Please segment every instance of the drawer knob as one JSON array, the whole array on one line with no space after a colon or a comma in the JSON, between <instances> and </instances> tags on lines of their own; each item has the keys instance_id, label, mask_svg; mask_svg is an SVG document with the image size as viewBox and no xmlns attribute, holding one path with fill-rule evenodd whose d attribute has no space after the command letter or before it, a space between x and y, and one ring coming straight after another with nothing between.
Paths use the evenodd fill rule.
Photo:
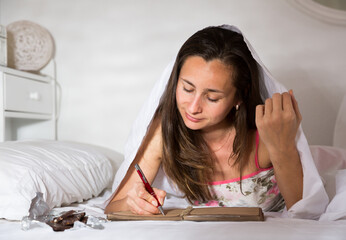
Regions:
<instances>
[{"instance_id":1,"label":"drawer knob","mask_svg":"<svg viewBox=\"0 0 346 240\"><path fill-rule=\"evenodd\" d=\"M40 101L41 97L39 93L37 92L30 92L29 95L29 99L32 100L36 101Z\"/></svg>"}]
</instances>

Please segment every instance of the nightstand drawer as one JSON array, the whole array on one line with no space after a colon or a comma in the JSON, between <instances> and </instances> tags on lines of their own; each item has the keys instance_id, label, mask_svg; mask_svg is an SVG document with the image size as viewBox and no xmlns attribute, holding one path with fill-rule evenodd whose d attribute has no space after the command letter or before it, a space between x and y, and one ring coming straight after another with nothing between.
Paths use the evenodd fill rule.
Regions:
<instances>
[{"instance_id":1,"label":"nightstand drawer","mask_svg":"<svg viewBox=\"0 0 346 240\"><path fill-rule=\"evenodd\" d=\"M15 111L35 113L48 114L52 114L53 94L53 89L51 84L32 80L7 74L5 74L4 77L4 109L8 111Z\"/></svg>"}]
</instances>

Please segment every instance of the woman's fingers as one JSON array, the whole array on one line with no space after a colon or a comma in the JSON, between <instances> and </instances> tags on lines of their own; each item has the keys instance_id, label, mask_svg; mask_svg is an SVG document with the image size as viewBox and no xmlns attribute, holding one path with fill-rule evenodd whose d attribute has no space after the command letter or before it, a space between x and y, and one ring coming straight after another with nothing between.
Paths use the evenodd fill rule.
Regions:
<instances>
[{"instance_id":1,"label":"woman's fingers","mask_svg":"<svg viewBox=\"0 0 346 240\"><path fill-rule=\"evenodd\" d=\"M280 114L283 112L287 112L294 111L294 112L298 117L302 117L299 111L298 104L295 98L294 97L292 90L290 90L290 94L286 92L281 94L277 93L273 94L272 98L270 98L266 99L264 106L263 105L259 105L262 110L258 109L258 113L256 109L256 114L258 114L262 115L261 113L263 112L264 116L268 116L272 114Z\"/></svg>"},{"instance_id":2,"label":"woman's fingers","mask_svg":"<svg viewBox=\"0 0 346 240\"><path fill-rule=\"evenodd\" d=\"M129 197L127 202L130 207L131 212L136 214L143 215L152 215L153 213L149 211L147 211L145 207L142 207L149 203L142 199L133 200L135 199L130 198Z\"/></svg>"},{"instance_id":3,"label":"woman's fingers","mask_svg":"<svg viewBox=\"0 0 346 240\"><path fill-rule=\"evenodd\" d=\"M154 191L161 205L165 204L164 203L164 200L166 196L166 192L163 190L155 188L153 188Z\"/></svg>"},{"instance_id":4,"label":"woman's fingers","mask_svg":"<svg viewBox=\"0 0 346 240\"><path fill-rule=\"evenodd\" d=\"M146 190L143 183L141 182L136 182L132 190L128 192L127 197L127 203L130 207L131 211L141 215L146 214L156 214L160 212L157 208L157 202L153 196L149 193Z\"/></svg>"},{"instance_id":5,"label":"woman's fingers","mask_svg":"<svg viewBox=\"0 0 346 240\"><path fill-rule=\"evenodd\" d=\"M145 189L144 184L140 183L139 183L137 187L137 192L136 190L138 198L142 199L156 207L157 206L157 202L155 198Z\"/></svg>"},{"instance_id":6,"label":"woman's fingers","mask_svg":"<svg viewBox=\"0 0 346 240\"><path fill-rule=\"evenodd\" d=\"M302 119L302 116L299 109L297 100L296 99L293 93L293 90L290 90L289 93L291 97L294 110L299 120L299 123Z\"/></svg>"},{"instance_id":7,"label":"woman's fingers","mask_svg":"<svg viewBox=\"0 0 346 240\"><path fill-rule=\"evenodd\" d=\"M142 215L153 214L157 214L159 213L157 200L148 192L146 190L143 183L139 182L134 184L134 188L130 191L128 193L127 203L129 206L132 212L138 214ZM154 188L153 189L161 205L163 205L164 199L166 196L166 192L162 190Z\"/></svg>"},{"instance_id":8,"label":"woman's fingers","mask_svg":"<svg viewBox=\"0 0 346 240\"><path fill-rule=\"evenodd\" d=\"M265 109L264 105L258 105L257 104L256 109L255 120L257 128L258 126L261 122L264 115L264 107Z\"/></svg>"},{"instance_id":9,"label":"woman's fingers","mask_svg":"<svg viewBox=\"0 0 346 240\"><path fill-rule=\"evenodd\" d=\"M265 103L264 112L265 115L270 115L272 113L273 109L273 100L271 98L267 98L269 99L266 99Z\"/></svg>"},{"instance_id":10,"label":"woman's fingers","mask_svg":"<svg viewBox=\"0 0 346 240\"><path fill-rule=\"evenodd\" d=\"M281 112L283 109L283 102L282 95L278 93L275 93L272 97L273 112L275 113L276 112Z\"/></svg>"},{"instance_id":11,"label":"woman's fingers","mask_svg":"<svg viewBox=\"0 0 346 240\"><path fill-rule=\"evenodd\" d=\"M262 140L266 146L268 150L273 152L282 150L286 148L295 144L295 139L298 127L299 127L301 116L298 108L298 104L294 97L292 93L285 92L281 94L277 93L273 94L272 98L269 98L266 100L264 105L258 105L256 108L256 125Z\"/></svg>"}]
</instances>

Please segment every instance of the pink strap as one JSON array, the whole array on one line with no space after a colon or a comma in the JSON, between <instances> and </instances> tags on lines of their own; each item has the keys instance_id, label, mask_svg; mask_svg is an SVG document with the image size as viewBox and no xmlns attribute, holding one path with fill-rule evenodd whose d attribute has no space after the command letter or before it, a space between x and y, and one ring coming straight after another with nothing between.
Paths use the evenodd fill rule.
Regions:
<instances>
[{"instance_id":1,"label":"pink strap","mask_svg":"<svg viewBox=\"0 0 346 240\"><path fill-rule=\"evenodd\" d=\"M255 158L255 162L257 169L261 169L258 162L258 152L259 138L258 130L256 130L256 145Z\"/></svg>"},{"instance_id":2,"label":"pink strap","mask_svg":"<svg viewBox=\"0 0 346 240\"><path fill-rule=\"evenodd\" d=\"M265 171L263 170L268 170L272 168L274 167L272 166L268 168L261 168L259 165L258 158L258 154L259 138L259 134L257 129L256 132L256 149L255 158L255 162L257 169L261 170Z\"/></svg>"}]
</instances>

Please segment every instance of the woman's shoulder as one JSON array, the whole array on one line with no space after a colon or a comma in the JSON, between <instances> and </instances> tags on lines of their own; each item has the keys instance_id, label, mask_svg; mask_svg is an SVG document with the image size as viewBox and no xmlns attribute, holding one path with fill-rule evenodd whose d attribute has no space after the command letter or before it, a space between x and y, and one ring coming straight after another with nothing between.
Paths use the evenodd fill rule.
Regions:
<instances>
[{"instance_id":1,"label":"woman's shoulder","mask_svg":"<svg viewBox=\"0 0 346 240\"><path fill-rule=\"evenodd\" d=\"M148 130L148 134L150 134L154 136L154 137L158 139L162 139L162 127L161 116L155 116L152 121L150 125L149 126Z\"/></svg>"},{"instance_id":2,"label":"woman's shoulder","mask_svg":"<svg viewBox=\"0 0 346 240\"><path fill-rule=\"evenodd\" d=\"M159 117L155 117L151 122L148 128L146 135L143 140L142 144L139 150L139 156L141 152L144 156L146 156L151 158L160 159L161 159L162 153L162 135L161 118Z\"/></svg>"}]
</instances>

